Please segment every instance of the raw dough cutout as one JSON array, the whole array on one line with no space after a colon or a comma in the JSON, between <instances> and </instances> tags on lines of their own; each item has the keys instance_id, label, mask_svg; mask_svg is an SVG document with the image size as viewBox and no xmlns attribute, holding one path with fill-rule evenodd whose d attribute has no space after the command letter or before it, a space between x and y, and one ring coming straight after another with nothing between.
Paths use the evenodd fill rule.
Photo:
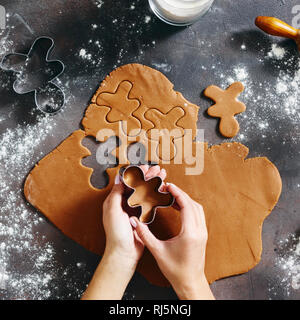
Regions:
<instances>
[{"instance_id":1,"label":"raw dough cutout","mask_svg":"<svg viewBox=\"0 0 300 320\"><path fill-rule=\"evenodd\" d=\"M164 208L172 206L174 202L173 196L169 193L160 191L163 183L161 177L154 177L150 179L146 180L143 171L139 167L135 166L128 166L124 171L122 177L124 182L126 186L133 190L133 192L130 196L127 201L129 206L134 208L139 206L141 209L140 217L139 218L141 222L149 224L154 221L157 208Z\"/></svg>"},{"instance_id":2,"label":"raw dough cutout","mask_svg":"<svg viewBox=\"0 0 300 320\"><path fill-rule=\"evenodd\" d=\"M229 86L226 90L223 90L218 87L213 85L208 87L204 92L205 96L206 96L217 103L207 109L207 113L211 116L220 118L219 129L220 133L225 137L230 138L234 137L239 131L239 125L237 121L234 116L246 110L246 106L241 102L236 99L244 89L243 83L239 82L235 82Z\"/></svg>"},{"instance_id":3,"label":"raw dough cutout","mask_svg":"<svg viewBox=\"0 0 300 320\"><path fill-rule=\"evenodd\" d=\"M150 68L136 64L132 64L120 67L114 71L104 80L94 96L82 122L86 132L96 137L98 132L102 128L106 128L111 129L119 134L120 140L128 143L129 134L131 129L136 129L136 135L141 127L146 133L156 125L145 117L145 113L149 110L153 109L157 110L166 115L173 109L179 107L183 109L184 115L178 119L169 118L160 128L168 128L172 129L181 128L183 129L188 128L192 130L194 139L196 135L198 112L199 107L191 103L184 98L182 94L173 90L173 84L161 73ZM143 133L136 140L147 147L147 156L155 162L162 160L173 160L176 154L176 149L174 144L171 140L170 150L170 154L160 149L158 141L153 141L156 143L155 154L151 150L148 135ZM120 131L118 122L110 122L118 119L118 112L114 114L113 118L107 116L112 109L119 110L124 113L124 102L128 112L119 120L127 120L127 128L122 127L124 132ZM124 143L116 150L115 154L122 157L126 154L125 143ZM140 105L136 110L132 101L138 101ZM127 105L128 100L132 103L129 108ZM137 118L141 124L136 123ZM93 114L93 117L88 116Z\"/></svg>"},{"instance_id":4,"label":"raw dough cutout","mask_svg":"<svg viewBox=\"0 0 300 320\"><path fill-rule=\"evenodd\" d=\"M174 134L174 138L179 138L183 136L184 134L184 128L181 127L177 125L178 121L185 115L184 109L180 107L175 107L165 114L160 111L156 109L151 109L146 112L145 113L145 118L152 122L153 126L152 128L147 131L148 137L150 139L158 140L157 136L153 135L151 135L151 130L153 129L162 130L168 130L170 133L173 129Z\"/></svg>"},{"instance_id":5,"label":"raw dough cutout","mask_svg":"<svg viewBox=\"0 0 300 320\"><path fill-rule=\"evenodd\" d=\"M145 118L152 122L152 128L147 131L147 135L144 139L143 143L145 143L145 138L153 141L158 142L157 151L160 156L160 160L172 160L175 158L177 150L174 141L174 139L180 138L184 136L184 129L176 124L184 117L185 113L184 109L180 107L175 107L165 114L157 109L150 109L144 113ZM170 147L162 146L162 136L169 136L171 140L167 141ZM156 156L153 160L157 162Z\"/></svg>"},{"instance_id":6,"label":"raw dough cutout","mask_svg":"<svg viewBox=\"0 0 300 320\"><path fill-rule=\"evenodd\" d=\"M127 121L127 132L129 136L132 130L141 129L141 122L133 115L135 111L139 108L140 104L139 100L134 98L129 98L130 92L133 86L131 82L127 81L122 81L115 93L104 92L100 94L97 98L97 105L102 106L106 106L110 108L106 116L107 122L112 122Z\"/></svg>"}]
</instances>

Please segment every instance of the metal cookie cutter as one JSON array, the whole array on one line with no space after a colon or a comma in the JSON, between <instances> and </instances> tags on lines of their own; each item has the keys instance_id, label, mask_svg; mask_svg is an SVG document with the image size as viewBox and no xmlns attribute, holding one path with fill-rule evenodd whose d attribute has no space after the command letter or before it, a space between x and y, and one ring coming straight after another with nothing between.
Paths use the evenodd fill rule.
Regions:
<instances>
[{"instance_id":1,"label":"metal cookie cutter","mask_svg":"<svg viewBox=\"0 0 300 320\"><path fill-rule=\"evenodd\" d=\"M64 93L53 81L62 74L65 68L63 63L59 60L49 60L49 56L54 44L53 39L44 36L36 39L30 49L28 54L14 53L7 54L2 60L1 64L1 68L7 71L12 71L16 73L16 80L14 81L13 88L16 93L23 94L34 92L36 106L41 111L47 114L52 114L58 112L64 105L65 101L65 97Z\"/></svg>"},{"instance_id":2,"label":"metal cookie cutter","mask_svg":"<svg viewBox=\"0 0 300 320\"><path fill-rule=\"evenodd\" d=\"M160 191L163 184L163 180L158 176L146 180L143 170L139 166L135 165L129 165L121 172L121 176L122 180L126 187L132 191L131 194L127 200L127 203L130 208L140 208L140 215L139 217L140 221L146 224L149 224L153 222L155 218L157 209L160 208L165 208L169 207L173 205L175 200L173 196L168 192L164 192Z\"/></svg>"}]
</instances>

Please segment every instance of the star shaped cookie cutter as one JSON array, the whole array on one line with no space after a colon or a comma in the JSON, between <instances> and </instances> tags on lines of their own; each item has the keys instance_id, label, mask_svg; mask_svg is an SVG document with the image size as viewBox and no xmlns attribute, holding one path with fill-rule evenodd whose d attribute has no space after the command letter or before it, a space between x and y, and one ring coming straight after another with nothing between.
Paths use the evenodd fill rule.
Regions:
<instances>
[{"instance_id":1,"label":"star shaped cookie cutter","mask_svg":"<svg viewBox=\"0 0 300 320\"><path fill-rule=\"evenodd\" d=\"M170 192L164 192L160 191L163 184L163 180L158 176L146 179L144 171L140 167L136 165L129 165L122 170L121 174L121 178L126 187L131 190L131 194L127 200L127 203L130 208L140 208L139 220L145 224L149 224L153 222L155 218L158 208L166 208L171 206L175 203L175 199Z\"/></svg>"},{"instance_id":2,"label":"star shaped cookie cutter","mask_svg":"<svg viewBox=\"0 0 300 320\"><path fill-rule=\"evenodd\" d=\"M50 60L49 56L54 46L54 41L51 37L42 36L35 40L27 54L19 53L9 53L2 59L0 67L6 71L13 71L16 75L16 79L13 84L13 90L19 94L24 94L34 92L35 102L38 109L44 113L49 114L53 114L61 110L65 103L65 95L61 88L53 82L57 78L64 72L65 66L60 60Z\"/></svg>"}]
</instances>

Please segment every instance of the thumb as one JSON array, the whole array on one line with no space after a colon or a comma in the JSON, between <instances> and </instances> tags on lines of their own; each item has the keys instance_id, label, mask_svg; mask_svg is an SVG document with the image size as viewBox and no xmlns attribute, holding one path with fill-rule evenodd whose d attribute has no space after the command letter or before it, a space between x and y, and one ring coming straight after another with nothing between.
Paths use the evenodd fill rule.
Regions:
<instances>
[{"instance_id":1,"label":"thumb","mask_svg":"<svg viewBox=\"0 0 300 320\"><path fill-rule=\"evenodd\" d=\"M130 220L132 227L136 230L137 234L144 244L154 256L156 255L161 248L161 241L155 237L146 224L142 223L135 217L131 217Z\"/></svg>"},{"instance_id":2,"label":"thumb","mask_svg":"<svg viewBox=\"0 0 300 320\"><path fill-rule=\"evenodd\" d=\"M109 196L112 204L121 204L123 192L124 192L124 188L122 182L120 181L120 177L118 174L115 179L115 183L112 188Z\"/></svg>"}]
</instances>

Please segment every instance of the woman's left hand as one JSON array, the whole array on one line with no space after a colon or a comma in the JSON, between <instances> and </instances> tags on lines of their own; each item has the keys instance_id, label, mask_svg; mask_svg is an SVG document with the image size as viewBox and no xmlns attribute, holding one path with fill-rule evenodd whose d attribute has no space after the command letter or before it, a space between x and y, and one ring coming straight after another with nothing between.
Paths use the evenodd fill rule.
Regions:
<instances>
[{"instance_id":1,"label":"woman's left hand","mask_svg":"<svg viewBox=\"0 0 300 320\"><path fill-rule=\"evenodd\" d=\"M115 184L103 205L103 222L106 235L106 247L104 256L113 254L115 256L124 264L135 268L142 255L144 248L142 241L140 241L138 236L133 235L137 232L131 227L130 218L122 208L122 198L124 191L124 184L121 182L119 174L115 179ZM166 172L163 168L162 171L158 165L150 167L147 165L141 165L140 167L144 172L146 178L151 178L155 176L160 176L163 181L166 177Z\"/></svg>"},{"instance_id":2,"label":"woman's left hand","mask_svg":"<svg viewBox=\"0 0 300 320\"><path fill-rule=\"evenodd\" d=\"M82 297L83 300L116 300L121 299L127 286L135 271L137 263L143 254L144 246L140 239L131 225L132 220L122 208L122 197L125 190L124 185L120 180L119 174L115 179L115 184L103 205L103 222L106 235L106 246L105 251L100 263L97 268L89 285ZM159 176L164 180L166 176L166 172L158 166L149 167L147 164L140 167L145 172L145 177L150 178L155 176Z\"/></svg>"}]
</instances>

